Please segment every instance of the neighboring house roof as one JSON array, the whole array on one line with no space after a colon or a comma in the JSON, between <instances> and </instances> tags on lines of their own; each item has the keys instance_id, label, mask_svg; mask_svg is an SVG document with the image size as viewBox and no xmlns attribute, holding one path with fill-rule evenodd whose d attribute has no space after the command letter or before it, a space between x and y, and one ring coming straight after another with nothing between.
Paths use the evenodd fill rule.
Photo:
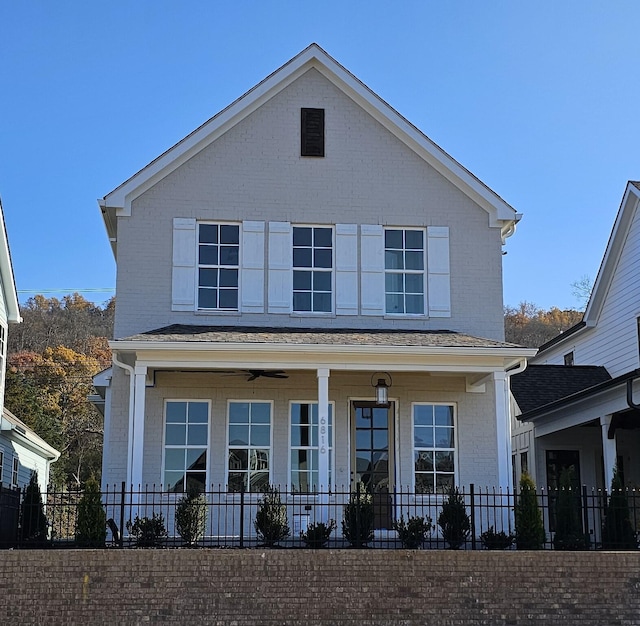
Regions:
<instances>
[{"instance_id":1,"label":"neighboring house roof","mask_svg":"<svg viewBox=\"0 0 640 626\"><path fill-rule=\"evenodd\" d=\"M596 325L606 299L610 286L621 256L628 233L635 216L640 198L640 182L628 181L627 186L610 235L608 243L583 317L583 321L541 346L537 358L539 358L545 350L561 343L572 335L585 332Z\"/></svg>"},{"instance_id":2,"label":"neighboring house roof","mask_svg":"<svg viewBox=\"0 0 640 626\"><path fill-rule=\"evenodd\" d=\"M5 408L0 419L0 433L9 437L14 437L20 441L25 446L30 448L44 458L54 461L60 457L60 452L50 445L23 422L12 413Z\"/></svg>"},{"instance_id":3,"label":"neighboring house roof","mask_svg":"<svg viewBox=\"0 0 640 626\"><path fill-rule=\"evenodd\" d=\"M525 420L535 413L540 413L545 409L563 402L567 402L578 394L595 388L612 380L605 367L599 366L533 365L529 365L523 372L511 377L511 391L522 413L517 419Z\"/></svg>"},{"instance_id":4,"label":"neighboring house roof","mask_svg":"<svg viewBox=\"0 0 640 626\"><path fill-rule=\"evenodd\" d=\"M4 299L8 322L13 323L18 323L22 321L20 314L19 306L8 240L1 199L0 200L0 277L3 291L2 296Z\"/></svg>"},{"instance_id":5,"label":"neighboring house roof","mask_svg":"<svg viewBox=\"0 0 640 626\"><path fill-rule=\"evenodd\" d=\"M117 238L117 215L130 216L132 201L225 133L313 67L448 180L480 206L489 214L491 226L500 226L503 238L510 236L521 216L507 203L426 136L315 43L308 47L261 82L104 197L98 201L112 246L115 254Z\"/></svg>"}]
</instances>

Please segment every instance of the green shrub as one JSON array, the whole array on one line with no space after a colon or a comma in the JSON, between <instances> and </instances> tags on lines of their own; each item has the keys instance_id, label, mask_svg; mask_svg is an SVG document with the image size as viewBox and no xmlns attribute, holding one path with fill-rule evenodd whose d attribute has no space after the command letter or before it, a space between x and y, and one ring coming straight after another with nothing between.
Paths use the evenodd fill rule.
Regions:
<instances>
[{"instance_id":1,"label":"green shrub","mask_svg":"<svg viewBox=\"0 0 640 626\"><path fill-rule=\"evenodd\" d=\"M356 484L356 490L351 493L349 500L344 509L344 517L342 523L342 530L345 537L350 544L354 547L362 547L374 539L374 513L373 500L364 483L360 482Z\"/></svg>"},{"instance_id":2,"label":"green shrub","mask_svg":"<svg viewBox=\"0 0 640 626\"><path fill-rule=\"evenodd\" d=\"M463 496L460 495L457 488L452 488L447 499L444 503L440 514L438 518L438 524L441 530L443 538L448 545L450 549L459 549L466 541L470 533L470 520L467 514Z\"/></svg>"},{"instance_id":3,"label":"green shrub","mask_svg":"<svg viewBox=\"0 0 640 626\"><path fill-rule=\"evenodd\" d=\"M24 545L28 545L36 547L40 547L47 544L48 539L47 534L48 526L45 514L43 501L39 485L37 472L34 471L26 488L21 506L20 519L20 542Z\"/></svg>"},{"instance_id":4,"label":"green shrub","mask_svg":"<svg viewBox=\"0 0 640 626\"><path fill-rule=\"evenodd\" d=\"M176 527L178 533L187 545L192 546L204 537L206 528L207 508L207 502L205 497L198 488L191 488L186 495L179 500L176 509Z\"/></svg>"},{"instance_id":5,"label":"green shrub","mask_svg":"<svg viewBox=\"0 0 640 626\"><path fill-rule=\"evenodd\" d=\"M504 531L495 532L494 528L492 525L488 530L482 533L480 537L482 544L487 550L504 550L509 548L513 545L514 537L511 533L507 535Z\"/></svg>"},{"instance_id":6,"label":"green shrub","mask_svg":"<svg viewBox=\"0 0 640 626\"><path fill-rule=\"evenodd\" d=\"M558 491L555 504L555 522L554 549L559 550L582 550L587 548L588 542L582 528L581 507L581 499L579 491L576 487L575 472L572 466L561 471Z\"/></svg>"},{"instance_id":7,"label":"green shrub","mask_svg":"<svg viewBox=\"0 0 640 626\"><path fill-rule=\"evenodd\" d=\"M300 532L301 536L306 546L310 548L323 548L328 541L332 533L336 528L336 523L332 518L328 523L320 522L309 524L306 530Z\"/></svg>"},{"instance_id":8,"label":"green shrub","mask_svg":"<svg viewBox=\"0 0 640 626\"><path fill-rule=\"evenodd\" d=\"M541 550L546 539L542 516L538 503L535 484L529 475L525 471L522 475L520 482L520 493L515 508L516 545L519 550Z\"/></svg>"},{"instance_id":9,"label":"green shrub","mask_svg":"<svg viewBox=\"0 0 640 626\"><path fill-rule=\"evenodd\" d=\"M609 550L635 550L638 546L637 536L631 522L629 506L620 474L616 466L614 472L609 499L606 507L604 520L602 528L602 548Z\"/></svg>"},{"instance_id":10,"label":"green shrub","mask_svg":"<svg viewBox=\"0 0 640 626\"><path fill-rule=\"evenodd\" d=\"M133 522L128 521L126 527L130 535L135 539L135 543L137 547L158 547L162 545L167 536L163 514L152 513L152 517L141 517L136 516Z\"/></svg>"},{"instance_id":11,"label":"green shrub","mask_svg":"<svg viewBox=\"0 0 640 626\"><path fill-rule=\"evenodd\" d=\"M100 486L93 476L86 481L84 492L78 504L76 531L76 541L77 545L85 547L104 547L106 538L106 514L102 503Z\"/></svg>"},{"instance_id":12,"label":"green shrub","mask_svg":"<svg viewBox=\"0 0 640 626\"><path fill-rule=\"evenodd\" d=\"M290 534L286 505L283 504L278 490L272 486L267 486L259 503L254 524L258 537L265 545L271 547L275 545L280 541L286 539Z\"/></svg>"},{"instance_id":13,"label":"green shrub","mask_svg":"<svg viewBox=\"0 0 640 626\"><path fill-rule=\"evenodd\" d=\"M427 517L413 516L408 518L406 523L403 516L393 524L393 529L397 531L398 535L403 547L407 549L414 549L420 547L424 542L428 534L432 531L433 527L431 518Z\"/></svg>"}]
</instances>

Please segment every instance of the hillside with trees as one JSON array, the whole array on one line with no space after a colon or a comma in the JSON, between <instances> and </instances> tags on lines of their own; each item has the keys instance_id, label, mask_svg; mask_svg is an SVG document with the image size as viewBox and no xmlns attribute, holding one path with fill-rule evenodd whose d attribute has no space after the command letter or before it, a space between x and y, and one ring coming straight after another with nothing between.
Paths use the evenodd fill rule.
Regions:
<instances>
[{"instance_id":1,"label":"hillside with trees","mask_svg":"<svg viewBox=\"0 0 640 626\"><path fill-rule=\"evenodd\" d=\"M529 347L538 347L580 322L583 316L583 312L572 309L562 310L556 307L546 310L538 308L534 303L523 302L517 307L506 306L504 310L505 328L505 341Z\"/></svg>"}]
</instances>

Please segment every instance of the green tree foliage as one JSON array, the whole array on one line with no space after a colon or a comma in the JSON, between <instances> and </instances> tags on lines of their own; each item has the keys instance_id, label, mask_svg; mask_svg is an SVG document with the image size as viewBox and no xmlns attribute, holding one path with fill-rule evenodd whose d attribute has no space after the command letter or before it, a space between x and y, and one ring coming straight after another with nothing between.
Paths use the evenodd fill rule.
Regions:
<instances>
[{"instance_id":1,"label":"green tree foliage","mask_svg":"<svg viewBox=\"0 0 640 626\"><path fill-rule=\"evenodd\" d=\"M272 547L280 541L286 539L290 534L290 529L288 523L286 505L282 503L279 491L276 487L268 486L265 491L259 503L254 524L258 537L266 546Z\"/></svg>"},{"instance_id":2,"label":"green tree foliage","mask_svg":"<svg viewBox=\"0 0 640 626\"><path fill-rule=\"evenodd\" d=\"M579 487L576 482L574 467L562 469L560 476L559 487L555 503L555 522L554 549L559 550L581 550L587 548L587 541L582 529L581 502Z\"/></svg>"},{"instance_id":3,"label":"green tree foliage","mask_svg":"<svg viewBox=\"0 0 640 626\"><path fill-rule=\"evenodd\" d=\"M530 476L526 472L522 474L520 481L520 493L515 508L516 545L519 550L538 550L542 548L546 538L542 516L538 503L535 484Z\"/></svg>"},{"instance_id":4,"label":"green tree foliage","mask_svg":"<svg viewBox=\"0 0 640 626\"><path fill-rule=\"evenodd\" d=\"M438 518L438 524L441 530L443 538L448 545L450 549L456 550L463 546L467 539L470 533L470 520L466 510L463 496L458 492L457 488L452 488L444 504Z\"/></svg>"},{"instance_id":5,"label":"green tree foliage","mask_svg":"<svg viewBox=\"0 0 640 626\"><path fill-rule=\"evenodd\" d=\"M353 547L362 547L374 539L374 509L372 496L368 491L364 483L358 482L355 489L351 494L348 502L345 506L342 524L342 528L344 536Z\"/></svg>"},{"instance_id":6,"label":"green tree foliage","mask_svg":"<svg viewBox=\"0 0 640 626\"><path fill-rule=\"evenodd\" d=\"M546 311L529 302L523 302L517 307L505 307L504 311L505 331L505 337L506 341L529 347L538 347L582 321L582 312L570 309L564 310L554 307Z\"/></svg>"},{"instance_id":7,"label":"green tree foliage","mask_svg":"<svg viewBox=\"0 0 640 626\"><path fill-rule=\"evenodd\" d=\"M206 529L207 507L207 502L205 496L197 489L191 488L188 492L178 503L176 510L176 527L179 535L188 546L193 546L203 537Z\"/></svg>"},{"instance_id":8,"label":"green tree foliage","mask_svg":"<svg viewBox=\"0 0 640 626\"><path fill-rule=\"evenodd\" d=\"M84 492L78 504L76 535L76 542L79 546L90 547L104 547L106 536L106 514L102 503L100 485L94 477L90 477L85 483Z\"/></svg>"},{"instance_id":9,"label":"green tree foliage","mask_svg":"<svg viewBox=\"0 0 640 626\"><path fill-rule=\"evenodd\" d=\"M20 519L20 533L19 533L21 544L38 547L44 545L47 541L47 521L44 510L44 506L42 496L38 482L38 473L34 471L26 488L21 506Z\"/></svg>"},{"instance_id":10,"label":"green tree foliage","mask_svg":"<svg viewBox=\"0 0 640 626\"><path fill-rule=\"evenodd\" d=\"M612 480L611 491L605 512L605 517L602 529L602 544L604 549L611 550L635 550L638 546L637 536L631 522L630 510L621 475L616 466Z\"/></svg>"}]
</instances>

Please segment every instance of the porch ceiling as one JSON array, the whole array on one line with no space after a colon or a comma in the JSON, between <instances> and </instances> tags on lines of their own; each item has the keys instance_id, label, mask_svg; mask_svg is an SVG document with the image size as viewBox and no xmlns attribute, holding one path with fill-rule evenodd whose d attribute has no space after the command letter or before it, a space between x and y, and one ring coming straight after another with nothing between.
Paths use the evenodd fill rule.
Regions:
<instances>
[{"instance_id":1,"label":"porch ceiling","mask_svg":"<svg viewBox=\"0 0 640 626\"><path fill-rule=\"evenodd\" d=\"M174 325L110 342L111 349L122 356L128 355L150 367L215 368L249 368L258 366L267 368L312 369L324 367L336 370L361 370L384 369L394 371L486 372L507 369L534 354L535 350L511 344L448 331L329 329Z\"/></svg>"}]
</instances>

